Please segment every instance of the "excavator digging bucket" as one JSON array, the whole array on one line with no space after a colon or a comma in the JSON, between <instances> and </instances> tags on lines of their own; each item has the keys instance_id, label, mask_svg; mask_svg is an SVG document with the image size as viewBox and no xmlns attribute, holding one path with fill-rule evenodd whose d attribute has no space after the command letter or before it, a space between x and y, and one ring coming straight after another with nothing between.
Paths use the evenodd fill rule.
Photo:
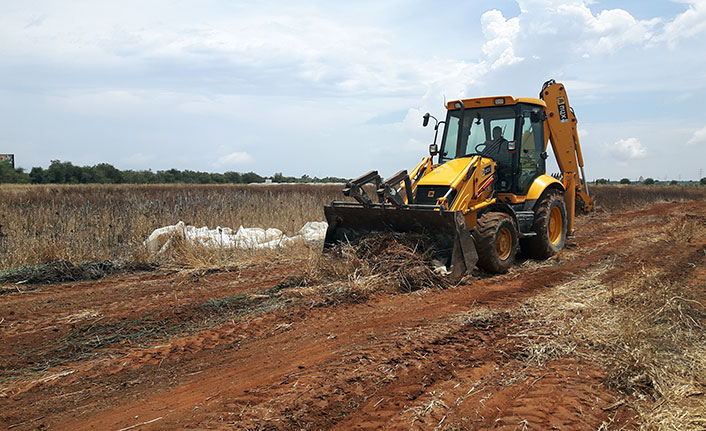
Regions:
<instances>
[{"instance_id":1,"label":"excavator digging bucket","mask_svg":"<svg viewBox=\"0 0 706 431\"><path fill-rule=\"evenodd\" d=\"M434 257L444 262L451 273L452 280L458 280L465 274L471 272L478 259L476 248L465 222L465 218L460 211L441 211L437 209L383 206L367 206L350 203L335 203L330 206L325 206L324 210L328 225L324 247L329 248L342 243L356 244L364 237L386 232L422 234L431 241L435 250Z\"/></svg>"}]
</instances>

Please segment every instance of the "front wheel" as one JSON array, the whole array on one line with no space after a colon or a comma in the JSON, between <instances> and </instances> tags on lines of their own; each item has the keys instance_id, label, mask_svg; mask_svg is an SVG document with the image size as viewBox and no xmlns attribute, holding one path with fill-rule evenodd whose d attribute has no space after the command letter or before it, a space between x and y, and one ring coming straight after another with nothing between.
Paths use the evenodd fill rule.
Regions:
<instances>
[{"instance_id":1,"label":"front wheel","mask_svg":"<svg viewBox=\"0 0 706 431\"><path fill-rule=\"evenodd\" d=\"M551 257L559 251L564 248L567 234L567 214L562 194L558 191L551 190L539 202L535 210L535 217L532 230L537 234L526 240L527 250L532 258L545 259Z\"/></svg>"},{"instance_id":2,"label":"front wheel","mask_svg":"<svg viewBox=\"0 0 706 431\"><path fill-rule=\"evenodd\" d=\"M478 267L487 272L492 273L506 273L510 267L514 262L517 251L518 243L518 232L514 220L508 215L504 213L494 212L484 213L479 219L476 226L472 231L478 253Z\"/></svg>"}]
</instances>

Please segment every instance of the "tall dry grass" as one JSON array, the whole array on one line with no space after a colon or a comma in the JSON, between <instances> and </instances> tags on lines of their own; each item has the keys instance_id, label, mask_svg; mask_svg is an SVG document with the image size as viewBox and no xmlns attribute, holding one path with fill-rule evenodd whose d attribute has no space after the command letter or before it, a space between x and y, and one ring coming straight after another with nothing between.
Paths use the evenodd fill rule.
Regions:
<instances>
[{"instance_id":1,"label":"tall dry grass","mask_svg":"<svg viewBox=\"0 0 706 431\"><path fill-rule=\"evenodd\" d=\"M649 205L658 202L664 202L702 200L706 199L706 187L698 186L657 186L653 185L649 186L639 185L589 185L589 191L596 204L596 208L607 211L613 211Z\"/></svg>"},{"instance_id":2,"label":"tall dry grass","mask_svg":"<svg viewBox=\"0 0 706 431\"><path fill-rule=\"evenodd\" d=\"M182 221L190 225L216 227L276 227L291 235L308 221L324 219L322 206L334 199L343 199L340 185L175 185L0 185L0 271L30 265L37 265L62 259L77 263L107 259L144 261L147 257L141 247L142 242L156 228ZM706 187L664 186L591 186L591 191L599 208L610 211L662 201L706 199Z\"/></svg>"},{"instance_id":3,"label":"tall dry grass","mask_svg":"<svg viewBox=\"0 0 706 431\"><path fill-rule=\"evenodd\" d=\"M111 259L115 260L136 258L142 243L154 229L180 221L197 226L250 227L276 227L292 235L308 221L324 219L322 206L334 199L341 199L341 185L72 185L24 186L2 185L0 192L0 271L21 266L41 264L61 259L77 262Z\"/></svg>"}]
</instances>

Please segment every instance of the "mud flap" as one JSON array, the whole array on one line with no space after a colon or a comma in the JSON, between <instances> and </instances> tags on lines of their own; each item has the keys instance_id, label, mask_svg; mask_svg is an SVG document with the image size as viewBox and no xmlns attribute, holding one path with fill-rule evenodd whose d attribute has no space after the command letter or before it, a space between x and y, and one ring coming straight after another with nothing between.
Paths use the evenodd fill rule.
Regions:
<instances>
[{"instance_id":1,"label":"mud flap","mask_svg":"<svg viewBox=\"0 0 706 431\"><path fill-rule=\"evenodd\" d=\"M437 258L441 257L447 264L451 279L456 282L465 274L471 272L478 259L475 245L465 222L465 218L461 211L441 211L432 209L368 206L348 204L325 206L324 211L329 226L325 238L324 247L329 248L340 243L356 244L364 237L382 232L407 233L421 234L429 238L435 247Z\"/></svg>"}]
</instances>

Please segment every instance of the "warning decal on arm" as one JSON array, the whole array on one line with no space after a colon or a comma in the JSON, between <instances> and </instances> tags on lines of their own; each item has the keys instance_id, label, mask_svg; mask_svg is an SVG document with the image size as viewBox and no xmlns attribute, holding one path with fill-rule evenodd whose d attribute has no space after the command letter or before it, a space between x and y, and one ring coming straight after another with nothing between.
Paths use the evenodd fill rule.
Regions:
<instances>
[{"instance_id":1,"label":"warning decal on arm","mask_svg":"<svg viewBox=\"0 0 706 431\"><path fill-rule=\"evenodd\" d=\"M558 111L560 119L561 122L564 123L568 122L568 111L565 97L561 96L560 95L557 99Z\"/></svg>"}]
</instances>

